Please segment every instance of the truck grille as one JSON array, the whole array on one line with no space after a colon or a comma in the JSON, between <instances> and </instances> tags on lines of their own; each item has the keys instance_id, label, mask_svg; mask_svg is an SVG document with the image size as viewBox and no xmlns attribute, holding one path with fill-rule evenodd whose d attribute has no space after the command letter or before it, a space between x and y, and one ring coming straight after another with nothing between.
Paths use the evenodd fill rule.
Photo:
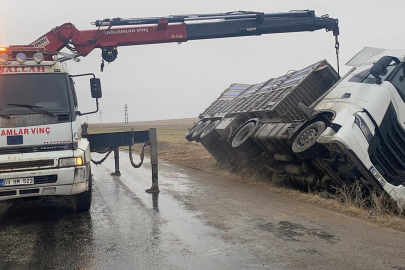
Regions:
<instances>
[{"instance_id":1,"label":"truck grille","mask_svg":"<svg viewBox=\"0 0 405 270\"><path fill-rule=\"evenodd\" d=\"M53 159L50 159L46 160L38 160L32 161L16 162L4 163L0 163L0 172L5 171L15 170L15 171L19 170L34 169L39 169L43 167L47 167L54 166L54 161Z\"/></svg>"},{"instance_id":2,"label":"truck grille","mask_svg":"<svg viewBox=\"0 0 405 270\"><path fill-rule=\"evenodd\" d=\"M38 189L29 189L25 190L19 190L19 194L22 195L30 194L39 193L40 190Z\"/></svg>"},{"instance_id":3,"label":"truck grille","mask_svg":"<svg viewBox=\"0 0 405 270\"><path fill-rule=\"evenodd\" d=\"M38 176L34 177L34 184L37 185L35 184L40 184L53 183L57 182L57 175L50 175L46 176Z\"/></svg>"},{"instance_id":4,"label":"truck grille","mask_svg":"<svg viewBox=\"0 0 405 270\"><path fill-rule=\"evenodd\" d=\"M78 143L73 143L75 144L65 144L51 145L47 145L31 147L22 147L2 148L0 150L0 155L7 154L20 154L24 153L43 152L51 151L66 150L76 150L78 147Z\"/></svg>"},{"instance_id":5,"label":"truck grille","mask_svg":"<svg viewBox=\"0 0 405 270\"><path fill-rule=\"evenodd\" d=\"M386 180L393 185L397 186L405 182L405 131L399 124L396 112L392 104L390 104L380 126L372 140L368 151L371 161Z\"/></svg>"},{"instance_id":6,"label":"truck grille","mask_svg":"<svg viewBox=\"0 0 405 270\"><path fill-rule=\"evenodd\" d=\"M12 196L17 194L15 190L11 191L0 192L0 197L8 196Z\"/></svg>"}]
</instances>

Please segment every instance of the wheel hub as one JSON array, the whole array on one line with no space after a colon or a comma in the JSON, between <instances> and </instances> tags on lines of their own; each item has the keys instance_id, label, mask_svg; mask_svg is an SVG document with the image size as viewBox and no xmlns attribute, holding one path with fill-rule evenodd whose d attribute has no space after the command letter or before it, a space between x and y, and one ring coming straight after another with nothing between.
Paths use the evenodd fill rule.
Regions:
<instances>
[{"instance_id":1,"label":"wheel hub","mask_svg":"<svg viewBox=\"0 0 405 270\"><path fill-rule=\"evenodd\" d=\"M316 130L312 128L307 130L301 135L299 142L300 140L300 145L303 146L307 145L313 141L316 138L317 134L317 130Z\"/></svg>"}]
</instances>

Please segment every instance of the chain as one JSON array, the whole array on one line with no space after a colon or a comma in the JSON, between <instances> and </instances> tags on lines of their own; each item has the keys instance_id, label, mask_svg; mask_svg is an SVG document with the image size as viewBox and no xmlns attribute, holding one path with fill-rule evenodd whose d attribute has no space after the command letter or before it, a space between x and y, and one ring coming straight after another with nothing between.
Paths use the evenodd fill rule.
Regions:
<instances>
[{"instance_id":1,"label":"chain","mask_svg":"<svg viewBox=\"0 0 405 270\"><path fill-rule=\"evenodd\" d=\"M96 161L92 159L91 160L95 165L99 165L101 164L106 160L113 150L109 150L109 151L104 158L99 161Z\"/></svg>"},{"instance_id":2,"label":"chain","mask_svg":"<svg viewBox=\"0 0 405 270\"><path fill-rule=\"evenodd\" d=\"M104 61L102 58L101 66L100 67L100 71L103 72L104 71L105 63L104 65Z\"/></svg>"},{"instance_id":3,"label":"chain","mask_svg":"<svg viewBox=\"0 0 405 270\"><path fill-rule=\"evenodd\" d=\"M140 168L142 165L144 160L145 152L145 147L151 144L149 143L145 143L143 146L142 150L140 154L140 159L141 159L140 163L136 164L134 163L132 155L132 146L129 146L129 156L131 165L135 168Z\"/></svg>"},{"instance_id":4,"label":"chain","mask_svg":"<svg viewBox=\"0 0 405 270\"><path fill-rule=\"evenodd\" d=\"M337 34L335 37L335 46L336 52L337 66L337 70L339 76L340 74L340 68L339 53L340 45Z\"/></svg>"}]
</instances>

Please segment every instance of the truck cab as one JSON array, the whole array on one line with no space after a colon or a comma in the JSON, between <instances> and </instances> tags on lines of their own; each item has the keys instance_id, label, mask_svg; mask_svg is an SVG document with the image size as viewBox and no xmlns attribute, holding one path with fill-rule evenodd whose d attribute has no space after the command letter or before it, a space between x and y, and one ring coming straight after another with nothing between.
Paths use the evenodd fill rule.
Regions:
<instances>
[{"instance_id":1,"label":"truck cab","mask_svg":"<svg viewBox=\"0 0 405 270\"><path fill-rule=\"evenodd\" d=\"M88 140L82 137L80 114L73 80L68 71L66 64L59 61L56 55L46 55L36 49L26 49L20 50L11 48L3 48L0 52L0 201L12 201L18 199L46 199L68 197L72 200L77 212L88 211L91 205L91 188L90 148Z\"/></svg>"},{"instance_id":2,"label":"truck cab","mask_svg":"<svg viewBox=\"0 0 405 270\"><path fill-rule=\"evenodd\" d=\"M353 67L330 91L315 108L316 115L323 114L331 114L330 121L325 130L316 141L325 146L332 153L336 153L347 158L352 166L352 178L360 180L386 192L401 208L405 208L405 73L404 50L389 50L374 48L365 48L347 63Z\"/></svg>"}]
</instances>

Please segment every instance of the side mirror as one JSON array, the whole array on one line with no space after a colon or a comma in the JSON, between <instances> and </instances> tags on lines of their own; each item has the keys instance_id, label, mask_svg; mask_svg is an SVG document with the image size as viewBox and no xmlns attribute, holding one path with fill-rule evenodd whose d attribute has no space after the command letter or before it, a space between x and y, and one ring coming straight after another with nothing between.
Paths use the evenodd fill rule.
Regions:
<instances>
[{"instance_id":1,"label":"side mirror","mask_svg":"<svg viewBox=\"0 0 405 270\"><path fill-rule=\"evenodd\" d=\"M382 82L382 80L380 76L387 68L391 63L393 61L395 61L398 65L400 62L400 60L398 58L389 56L384 56L375 63L370 70L371 75L372 75L376 78L376 82L377 84L381 84Z\"/></svg>"},{"instance_id":2,"label":"side mirror","mask_svg":"<svg viewBox=\"0 0 405 270\"><path fill-rule=\"evenodd\" d=\"M92 98L101 98L102 96L101 86L101 82L99 78L91 78L90 80L91 92Z\"/></svg>"}]
</instances>

